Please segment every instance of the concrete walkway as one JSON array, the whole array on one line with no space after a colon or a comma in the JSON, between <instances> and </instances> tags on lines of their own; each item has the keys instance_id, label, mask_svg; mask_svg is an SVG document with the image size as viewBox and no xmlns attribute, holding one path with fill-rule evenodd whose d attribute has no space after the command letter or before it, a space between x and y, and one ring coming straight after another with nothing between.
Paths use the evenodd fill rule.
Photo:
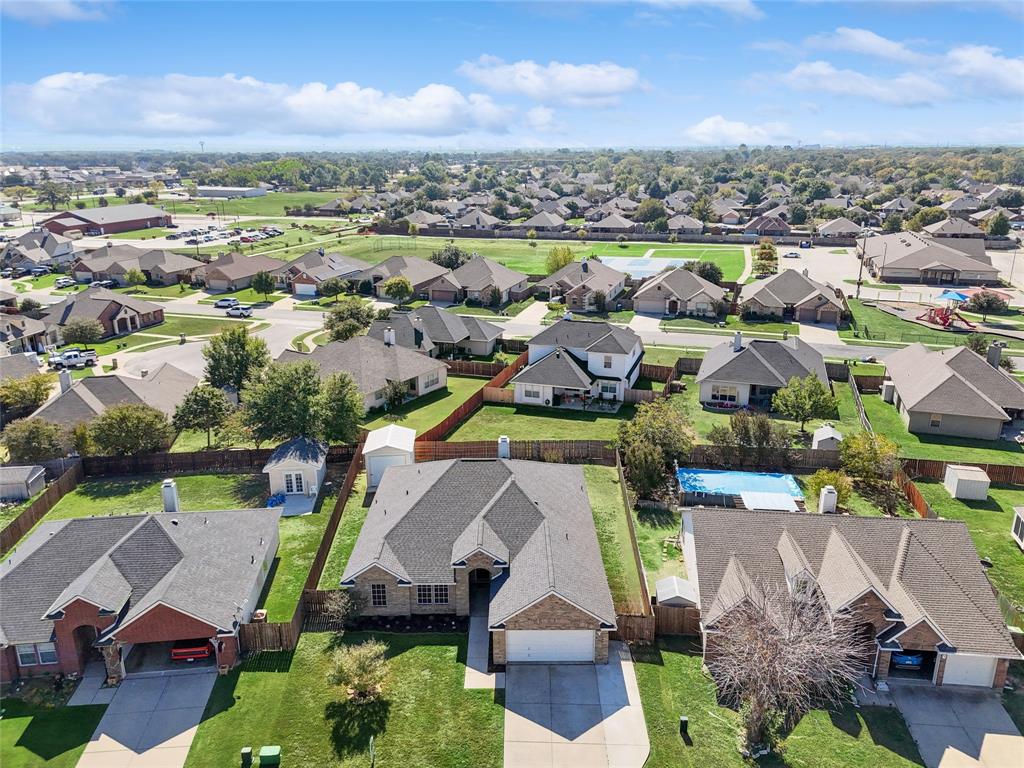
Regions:
<instances>
[{"instance_id":1,"label":"concrete walkway","mask_svg":"<svg viewBox=\"0 0 1024 768\"><path fill-rule=\"evenodd\" d=\"M1018 768L1024 764L1024 740L1002 705L997 692L989 689L956 686L940 687L893 684L891 688L892 698L903 715L927 768Z\"/></svg>"},{"instance_id":2,"label":"concrete walkway","mask_svg":"<svg viewBox=\"0 0 1024 768\"><path fill-rule=\"evenodd\" d=\"M117 687L107 709L77 764L78 768L183 768L216 677L216 673L212 670L149 676L142 674L129 677Z\"/></svg>"},{"instance_id":3,"label":"concrete walkway","mask_svg":"<svg viewBox=\"0 0 1024 768\"><path fill-rule=\"evenodd\" d=\"M68 702L68 706L82 706L100 704L109 704L117 691L117 687L103 687L106 677L105 665L98 661L88 662L82 677Z\"/></svg>"},{"instance_id":4,"label":"concrete walkway","mask_svg":"<svg viewBox=\"0 0 1024 768\"><path fill-rule=\"evenodd\" d=\"M742 272L736 281L738 285L742 285L751 276L753 265L752 246L745 246L743 249L745 262L743 271Z\"/></svg>"},{"instance_id":5,"label":"concrete walkway","mask_svg":"<svg viewBox=\"0 0 1024 768\"><path fill-rule=\"evenodd\" d=\"M608 664L508 665L504 733L504 768L554 768L559 765L580 768L641 768L649 755L650 747L631 656L625 643L613 642L610 647Z\"/></svg>"},{"instance_id":6,"label":"concrete walkway","mask_svg":"<svg viewBox=\"0 0 1024 768\"><path fill-rule=\"evenodd\" d=\"M487 613L471 613L464 685L465 689L499 689L505 687L505 674L488 672L489 660L489 634L487 626Z\"/></svg>"}]
</instances>

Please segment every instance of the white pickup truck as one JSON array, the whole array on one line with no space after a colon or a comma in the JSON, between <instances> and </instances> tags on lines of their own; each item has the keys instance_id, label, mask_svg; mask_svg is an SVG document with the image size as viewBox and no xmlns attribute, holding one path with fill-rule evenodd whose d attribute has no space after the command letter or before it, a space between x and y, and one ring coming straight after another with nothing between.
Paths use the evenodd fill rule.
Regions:
<instances>
[{"instance_id":1,"label":"white pickup truck","mask_svg":"<svg viewBox=\"0 0 1024 768\"><path fill-rule=\"evenodd\" d=\"M49 363L50 367L58 369L63 368L76 368L94 365L97 363L97 353L93 350L84 350L73 348L58 354L54 354L49 357Z\"/></svg>"}]
</instances>

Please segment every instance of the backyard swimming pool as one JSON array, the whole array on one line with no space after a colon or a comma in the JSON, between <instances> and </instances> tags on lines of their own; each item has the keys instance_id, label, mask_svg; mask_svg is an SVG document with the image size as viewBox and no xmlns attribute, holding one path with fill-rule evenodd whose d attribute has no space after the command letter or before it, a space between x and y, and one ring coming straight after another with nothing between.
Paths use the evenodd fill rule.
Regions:
<instances>
[{"instance_id":1,"label":"backyard swimming pool","mask_svg":"<svg viewBox=\"0 0 1024 768\"><path fill-rule=\"evenodd\" d=\"M803 494L795 478L790 474L745 472L741 471L681 468L676 471L681 492L685 493L718 495L725 496L738 496L744 493L771 493L788 495L796 499L803 499Z\"/></svg>"}]
</instances>

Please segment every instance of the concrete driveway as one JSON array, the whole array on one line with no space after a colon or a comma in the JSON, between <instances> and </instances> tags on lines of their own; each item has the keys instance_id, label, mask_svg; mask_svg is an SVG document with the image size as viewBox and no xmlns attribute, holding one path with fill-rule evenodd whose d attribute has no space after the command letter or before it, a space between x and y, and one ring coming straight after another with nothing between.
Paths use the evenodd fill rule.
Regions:
<instances>
[{"instance_id":1,"label":"concrete driveway","mask_svg":"<svg viewBox=\"0 0 1024 768\"><path fill-rule=\"evenodd\" d=\"M1024 740L1002 705L997 692L982 688L893 685L891 691L893 699L903 715L927 768L1020 768L1024 763Z\"/></svg>"},{"instance_id":2,"label":"concrete driveway","mask_svg":"<svg viewBox=\"0 0 1024 768\"><path fill-rule=\"evenodd\" d=\"M105 713L78 763L78 768L181 768L184 764L216 677L215 670L198 672L131 676L119 685Z\"/></svg>"},{"instance_id":3,"label":"concrete driveway","mask_svg":"<svg viewBox=\"0 0 1024 768\"><path fill-rule=\"evenodd\" d=\"M511 664L507 666L504 735L504 768L641 768L649 755L649 742L631 657L624 643L612 642L607 665L578 664L544 665Z\"/></svg>"}]
</instances>

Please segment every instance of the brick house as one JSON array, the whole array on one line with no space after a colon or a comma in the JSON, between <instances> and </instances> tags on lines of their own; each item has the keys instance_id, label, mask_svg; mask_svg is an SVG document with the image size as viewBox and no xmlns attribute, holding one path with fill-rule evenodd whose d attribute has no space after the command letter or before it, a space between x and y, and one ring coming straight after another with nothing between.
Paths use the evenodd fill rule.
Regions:
<instances>
[{"instance_id":1,"label":"brick house","mask_svg":"<svg viewBox=\"0 0 1024 768\"><path fill-rule=\"evenodd\" d=\"M705 655L714 654L715 625L761 582L787 589L812 587L833 613L853 612L872 646L864 669L874 680L929 682L933 685L966 685L1002 689L1010 661L1022 658L1011 637L964 522L948 520L881 518L705 508L683 510L683 546L689 581L697 586ZM916 657L917 667L893 663L894 653Z\"/></svg>"},{"instance_id":2,"label":"brick house","mask_svg":"<svg viewBox=\"0 0 1024 768\"><path fill-rule=\"evenodd\" d=\"M48 329L58 329L72 319L86 319L98 321L104 328L103 338L133 332L164 322L164 311L161 305L99 287L91 287L46 308L42 318Z\"/></svg>"},{"instance_id":3,"label":"brick house","mask_svg":"<svg viewBox=\"0 0 1024 768\"><path fill-rule=\"evenodd\" d=\"M707 317L714 317L727 308L725 289L683 268L679 267L661 273L644 282L633 296L634 308L637 312L658 315L695 315Z\"/></svg>"},{"instance_id":4,"label":"brick house","mask_svg":"<svg viewBox=\"0 0 1024 768\"><path fill-rule=\"evenodd\" d=\"M365 599L364 616L469 615L472 607L486 613L494 664L513 662L607 662L609 633L616 628L615 611L603 566L582 470L577 466L497 459L460 459L387 467L340 583Z\"/></svg>"},{"instance_id":5,"label":"brick house","mask_svg":"<svg viewBox=\"0 0 1024 768\"><path fill-rule=\"evenodd\" d=\"M811 279L806 271L784 270L775 275L742 285L737 299L742 313L748 313L761 317L770 316L802 322L837 324L841 318L843 309L841 300L832 286Z\"/></svg>"},{"instance_id":6,"label":"brick house","mask_svg":"<svg viewBox=\"0 0 1024 768\"><path fill-rule=\"evenodd\" d=\"M599 292L604 292L606 302L611 302L624 290L627 278L626 274L607 266L594 257L585 260L572 262L537 283L538 291L547 293L552 300L563 297L567 309L574 311L592 311L596 309L595 295Z\"/></svg>"},{"instance_id":7,"label":"brick house","mask_svg":"<svg viewBox=\"0 0 1024 768\"><path fill-rule=\"evenodd\" d=\"M88 661L103 659L109 680L125 677L125 661L132 653L147 646L159 655L169 654L170 646L177 640L209 641L216 664L231 666L238 660L238 626L250 618L277 552L279 509L112 516L55 521L43 524L5 561L0 581L0 601L5 606L0 621L0 676L5 681L30 675L82 673Z\"/></svg>"},{"instance_id":8,"label":"brick house","mask_svg":"<svg viewBox=\"0 0 1024 768\"><path fill-rule=\"evenodd\" d=\"M54 234L63 235L68 232L101 235L159 227L165 227L172 222L171 215L163 210L144 203L138 203L70 211L59 213L43 222L42 226Z\"/></svg>"}]
</instances>

